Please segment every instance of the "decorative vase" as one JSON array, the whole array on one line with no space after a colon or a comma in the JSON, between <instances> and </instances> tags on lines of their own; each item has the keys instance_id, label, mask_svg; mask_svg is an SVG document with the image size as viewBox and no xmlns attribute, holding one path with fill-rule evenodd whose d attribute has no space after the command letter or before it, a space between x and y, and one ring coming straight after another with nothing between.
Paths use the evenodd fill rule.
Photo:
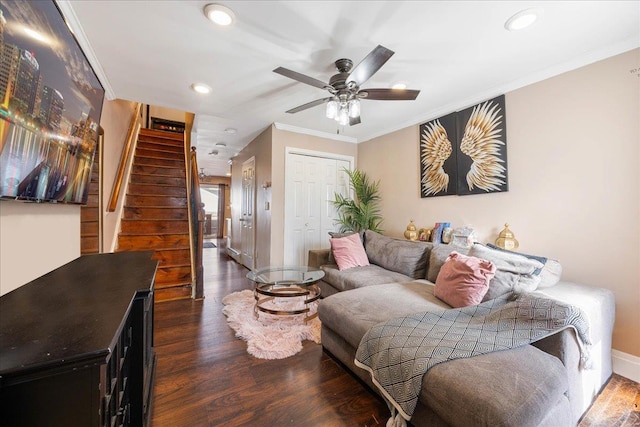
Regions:
<instances>
[{"instance_id":1,"label":"decorative vase","mask_svg":"<svg viewBox=\"0 0 640 427\"><path fill-rule=\"evenodd\" d=\"M499 237L495 240L495 245L501 248L509 250L514 250L518 248L519 244L514 235L512 231L508 227L510 226L507 224L505 224L505 228L499 233Z\"/></svg>"},{"instance_id":2,"label":"decorative vase","mask_svg":"<svg viewBox=\"0 0 640 427\"><path fill-rule=\"evenodd\" d=\"M418 233L416 227L414 223L414 220L410 220L410 222L406 229L404 233L404 237L409 240L415 241L418 237Z\"/></svg>"}]
</instances>

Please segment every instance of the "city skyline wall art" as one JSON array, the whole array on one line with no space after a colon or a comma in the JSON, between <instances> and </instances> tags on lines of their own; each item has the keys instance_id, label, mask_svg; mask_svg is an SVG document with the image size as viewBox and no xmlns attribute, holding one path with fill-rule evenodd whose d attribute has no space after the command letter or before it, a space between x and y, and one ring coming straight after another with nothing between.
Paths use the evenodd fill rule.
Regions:
<instances>
[{"instance_id":1,"label":"city skyline wall art","mask_svg":"<svg viewBox=\"0 0 640 427\"><path fill-rule=\"evenodd\" d=\"M93 159L96 150L104 92L103 88L56 5L53 1L0 1L0 197L8 199L82 204L86 203Z\"/></svg>"}]
</instances>

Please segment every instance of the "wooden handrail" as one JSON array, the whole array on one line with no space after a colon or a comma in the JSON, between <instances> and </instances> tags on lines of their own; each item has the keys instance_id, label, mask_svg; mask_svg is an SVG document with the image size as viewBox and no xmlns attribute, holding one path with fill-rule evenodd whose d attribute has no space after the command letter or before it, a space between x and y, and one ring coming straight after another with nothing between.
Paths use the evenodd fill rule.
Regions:
<instances>
[{"instance_id":1,"label":"wooden handrail","mask_svg":"<svg viewBox=\"0 0 640 427\"><path fill-rule=\"evenodd\" d=\"M122 151L120 161L112 189L110 200L107 208L108 212L114 212L116 209L123 183L125 172L134 148L134 142L137 135L136 131L140 116L142 104L138 103L135 109L134 114L131 120L127 136L127 138Z\"/></svg>"},{"instance_id":2,"label":"wooden handrail","mask_svg":"<svg viewBox=\"0 0 640 427\"><path fill-rule=\"evenodd\" d=\"M195 287L194 298L198 299L203 297L203 243L205 214L204 205L201 200L199 179L196 150L196 147L191 147L189 162L189 169L190 195L189 200L190 200L192 220L192 247L194 252L195 280Z\"/></svg>"}]
</instances>

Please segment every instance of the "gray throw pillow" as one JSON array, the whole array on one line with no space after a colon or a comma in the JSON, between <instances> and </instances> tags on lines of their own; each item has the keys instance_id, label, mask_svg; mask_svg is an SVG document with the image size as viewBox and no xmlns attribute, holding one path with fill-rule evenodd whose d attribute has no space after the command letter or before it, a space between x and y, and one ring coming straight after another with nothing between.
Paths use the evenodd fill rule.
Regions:
<instances>
[{"instance_id":1,"label":"gray throw pillow","mask_svg":"<svg viewBox=\"0 0 640 427\"><path fill-rule=\"evenodd\" d=\"M535 273L540 275L540 282L538 285L537 289L552 287L559 282L562 272L562 267L559 261L545 257L517 252L501 248L491 244L487 244L487 247L493 249L511 253L519 254L531 259L539 261L544 265L542 269L538 269Z\"/></svg>"},{"instance_id":2,"label":"gray throw pillow","mask_svg":"<svg viewBox=\"0 0 640 427\"><path fill-rule=\"evenodd\" d=\"M370 263L377 265L387 270L399 273L414 279L424 279L428 258L433 243L427 242L413 241L385 236L367 229L365 235L365 250Z\"/></svg>"},{"instance_id":3,"label":"gray throw pillow","mask_svg":"<svg viewBox=\"0 0 640 427\"><path fill-rule=\"evenodd\" d=\"M476 242L471 248L468 255L487 260L493 263L496 267L496 274L489 284L489 289L482 301L487 301L493 299L510 292L531 292L537 289L540 282L540 274L536 274L536 270L542 269L543 265L540 261L526 257L517 253L493 249Z\"/></svg>"}]
</instances>

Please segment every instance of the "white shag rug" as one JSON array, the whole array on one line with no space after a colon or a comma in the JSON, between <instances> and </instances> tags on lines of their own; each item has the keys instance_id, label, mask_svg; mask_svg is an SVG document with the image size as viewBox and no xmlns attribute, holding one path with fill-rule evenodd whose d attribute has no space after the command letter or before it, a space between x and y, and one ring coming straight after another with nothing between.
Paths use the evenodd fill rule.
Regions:
<instances>
[{"instance_id":1,"label":"white shag rug","mask_svg":"<svg viewBox=\"0 0 640 427\"><path fill-rule=\"evenodd\" d=\"M302 348L302 341L310 340L320 344L321 328L321 322L317 317L305 323L303 318L317 311L317 301L309 304L310 312L297 315L273 315L268 313L260 312L257 320L254 314L254 295L252 290L244 290L227 295L222 301L225 306L223 312L230 327L235 330L236 336L246 341L248 353L259 359L283 359L298 353ZM298 298L277 298L262 305L266 308L277 310L295 310L304 307L303 300L301 296Z\"/></svg>"}]
</instances>

